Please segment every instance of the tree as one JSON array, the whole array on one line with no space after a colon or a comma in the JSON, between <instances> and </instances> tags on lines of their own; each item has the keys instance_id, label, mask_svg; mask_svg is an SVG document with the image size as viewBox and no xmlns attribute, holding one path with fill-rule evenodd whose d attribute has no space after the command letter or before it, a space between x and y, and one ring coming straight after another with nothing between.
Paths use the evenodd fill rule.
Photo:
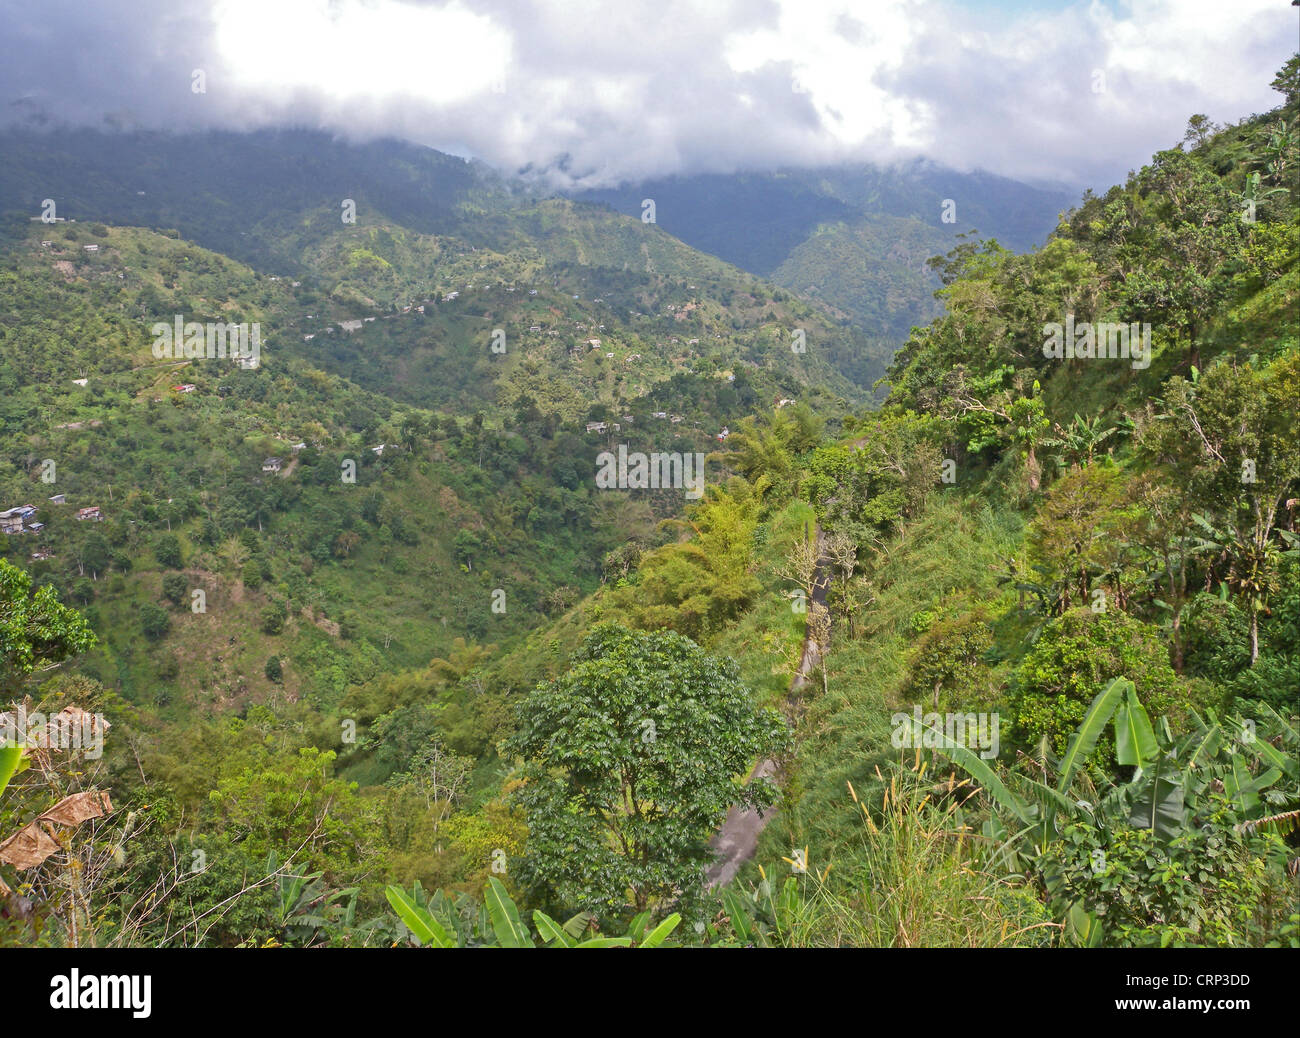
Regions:
<instances>
[{"instance_id":1,"label":"tree","mask_svg":"<svg viewBox=\"0 0 1300 1038\"><path fill-rule=\"evenodd\" d=\"M262 632L271 635L277 635L282 632L287 618L287 609L282 601L272 600L262 610L260 616L260 628Z\"/></svg>"},{"instance_id":2,"label":"tree","mask_svg":"<svg viewBox=\"0 0 1300 1038\"><path fill-rule=\"evenodd\" d=\"M1219 129L1205 114L1194 114L1189 119L1186 131L1182 140L1182 144L1190 144L1194 147L1199 147L1213 134Z\"/></svg>"},{"instance_id":3,"label":"tree","mask_svg":"<svg viewBox=\"0 0 1300 1038\"><path fill-rule=\"evenodd\" d=\"M724 487L708 485L704 499L691 509L687 520L665 520L663 526L675 526L694 535L688 540L665 545L643 557L638 566L639 582L617 589L612 598L640 627L669 628L701 641L741 614L754 599L761 587L752 571L755 533L765 479L755 488L736 476Z\"/></svg>"},{"instance_id":4,"label":"tree","mask_svg":"<svg viewBox=\"0 0 1300 1038\"><path fill-rule=\"evenodd\" d=\"M1146 436L1148 447L1170 466L1175 478L1184 481L1207 514L1196 521L1205 535L1203 543L1224 583L1247 602L1250 615L1251 662L1259 656L1259 620L1276 585L1282 538L1276 528L1279 508L1300 477L1300 444L1295 435L1295 415L1300 412L1300 351L1292 351L1266 366L1219 363L1192 380L1172 379L1165 395L1166 412Z\"/></svg>"},{"instance_id":5,"label":"tree","mask_svg":"<svg viewBox=\"0 0 1300 1038\"><path fill-rule=\"evenodd\" d=\"M61 604L53 586L45 586L33 593L30 575L4 560L0 560L0 679L6 692L15 692L22 678L35 671L49 670L74 655L85 652L95 645L96 639L84 617L76 611Z\"/></svg>"},{"instance_id":6,"label":"tree","mask_svg":"<svg viewBox=\"0 0 1300 1038\"><path fill-rule=\"evenodd\" d=\"M1289 106L1300 101L1300 54L1293 54L1282 67L1270 84L1273 89L1283 94L1285 104Z\"/></svg>"},{"instance_id":7,"label":"tree","mask_svg":"<svg viewBox=\"0 0 1300 1038\"><path fill-rule=\"evenodd\" d=\"M162 586L165 597L176 605L180 605L187 597L190 590L190 583L187 577L181 573L168 573L163 577Z\"/></svg>"},{"instance_id":8,"label":"tree","mask_svg":"<svg viewBox=\"0 0 1300 1038\"><path fill-rule=\"evenodd\" d=\"M774 791L767 780L743 781L756 760L784 751L789 737L785 723L773 709L756 710L733 661L710 656L687 638L670 632L639 633L615 624L600 624L589 634L567 675L537 687L520 707L518 731L505 746L523 759L522 782L514 796L525 810L529 827L528 845L518 873L524 885L546 900L597 911L646 910L652 901L691 900L700 887L702 870L714 859L707 842L733 804L762 809L771 803Z\"/></svg>"},{"instance_id":9,"label":"tree","mask_svg":"<svg viewBox=\"0 0 1300 1038\"><path fill-rule=\"evenodd\" d=\"M152 641L156 641L164 636L170 628L170 618L165 610L154 603L147 603L140 609L140 614L142 629L146 637Z\"/></svg>"},{"instance_id":10,"label":"tree","mask_svg":"<svg viewBox=\"0 0 1300 1038\"><path fill-rule=\"evenodd\" d=\"M173 569L180 569L183 565L183 558L179 539L173 534L169 533L161 536L155 545L154 550L155 557L161 565Z\"/></svg>"}]
</instances>

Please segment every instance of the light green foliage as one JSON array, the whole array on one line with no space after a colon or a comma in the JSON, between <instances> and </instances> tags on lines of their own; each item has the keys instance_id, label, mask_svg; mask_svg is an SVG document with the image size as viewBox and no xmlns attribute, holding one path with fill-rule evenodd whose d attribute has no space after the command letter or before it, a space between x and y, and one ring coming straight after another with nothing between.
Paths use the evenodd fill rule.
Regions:
<instances>
[{"instance_id":1,"label":"light green foliage","mask_svg":"<svg viewBox=\"0 0 1300 1038\"><path fill-rule=\"evenodd\" d=\"M1055 753L1063 752L1069 735L1097 693L1115 678L1127 676L1137 687L1144 703L1158 715L1176 711L1187 695L1168 662L1167 650L1152 627L1117 611L1095 613L1089 608L1078 608L1049 623L1020 666L1009 701L1013 731L1008 733L1019 747L1031 749L1044 737Z\"/></svg>"},{"instance_id":2,"label":"light green foliage","mask_svg":"<svg viewBox=\"0 0 1300 1038\"><path fill-rule=\"evenodd\" d=\"M85 652L95 644L96 639L85 619L78 612L61 604L54 587L48 586L33 590L31 576L0 558L0 687L9 695L17 693L23 680L32 672L50 668L78 653Z\"/></svg>"}]
</instances>

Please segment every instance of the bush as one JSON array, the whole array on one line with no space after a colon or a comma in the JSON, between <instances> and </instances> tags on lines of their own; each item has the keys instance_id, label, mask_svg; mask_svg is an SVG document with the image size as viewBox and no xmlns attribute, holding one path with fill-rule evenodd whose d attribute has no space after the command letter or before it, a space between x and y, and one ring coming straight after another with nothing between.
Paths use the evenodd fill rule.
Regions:
<instances>
[{"instance_id":1,"label":"bush","mask_svg":"<svg viewBox=\"0 0 1300 1038\"><path fill-rule=\"evenodd\" d=\"M279 684L283 681L283 672L281 663L278 656L270 656L266 662L264 670L265 677L274 683Z\"/></svg>"},{"instance_id":2,"label":"bush","mask_svg":"<svg viewBox=\"0 0 1300 1038\"><path fill-rule=\"evenodd\" d=\"M170 573L163 576L162 584L164 596L176 605L181 605L188 595L189 587L189 580L183 573Z\"/></svg>"},{"instance_id":3,"label":"bush","mask_svg":"<svg viewBox=\"0 0 1300 1038\"><path fill-rule=\"evenodd\" d=\"M261 611L261 631L269 635L279 635L283 630L287 614L287 610L284 604L278 601L272 601Z\"/></svg>"},{"instance_id":4,"label":"bush","mask_svg":"<svg viewBox=\"0 0 1300 1038\"><path fill-rule=\"evenodd\" d=\"M1069 739L1093 698L1114 678L1125 677L1134 682L1143 704L1152 715L1167 715L1175 726L1181 718L1187 695L1170 664L1166 647L1156 628L1114 610L1098 613L1083 607L1069 611L1049 624L1022 663L1010 698L1013 742L1028 751L1045 735L1056 753L1063 754ZM1113 736L1107 735L1098 747L1107 759L1113 755Z\"/></svg>"},{"instance_id":5,"label":"bush","mask_svg":"<svg viewBox=\"0 0 1300 1038\"><path fill-rule=\"evenodd\" d=\"M160 537L154 547L154 556L160 564L171 569L179 569L184 565L180 543L176 535L168 533Z\"/></svg>"},{"instance_id":6,"label":"bush","mask_svg":"<svg viewBox=\"0 0 1300 1038\"><path fill-rule=\"evenodd\" d=\"M155 641L163 637L168 631L170 627L170 617L164 609L153 603L147 603L141 608L140 615L143 632L148 639Z\"/></svg>"}]
</instances>

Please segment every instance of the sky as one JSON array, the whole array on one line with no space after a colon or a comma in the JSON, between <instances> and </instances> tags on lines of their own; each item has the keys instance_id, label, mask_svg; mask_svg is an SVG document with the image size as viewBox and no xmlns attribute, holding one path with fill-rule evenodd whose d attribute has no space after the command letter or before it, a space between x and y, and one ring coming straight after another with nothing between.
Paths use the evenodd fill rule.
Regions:
<instances>
[{"instance_id":1,"label":"sky","mask_svg":"<svg viewBox=\"0 0 1300 1038\"><path fill-rule=\"evenodd\" d=\"M1220 124L1266 110L1281 99L1267 84L1298 45L1300 9L1276 0L615 0L0 0L0 120L192 130L307 126L354 140L393 135L572 187L597 187L662 175L905 160L920 156L963 170L978 168L1021 179L1103 188L1181 139L1189 115L1202 112Z\"/></svg>"}]
</instances>

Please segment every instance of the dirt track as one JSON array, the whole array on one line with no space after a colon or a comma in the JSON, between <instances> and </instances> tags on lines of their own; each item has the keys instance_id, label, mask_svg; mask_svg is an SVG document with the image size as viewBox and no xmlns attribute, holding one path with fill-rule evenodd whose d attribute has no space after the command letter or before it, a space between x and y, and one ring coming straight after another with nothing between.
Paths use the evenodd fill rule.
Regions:
<instances>
[{"instance_id":1,"label":"dirt track","mask_svg":"<svg viewBox=\"0 0 1300 1038\"><path fill-rule=\"evenodd\" d=\"M776 814L776 807L770 808L761 814L756 810L733 807L710 844L722 856L705 872L706 890L712 890L729 882L743 864L754 855L760 835ZM801 659L789 689L792 697L801 690L820 661L821 653L806 624ZM826 577L828 560L825 554L823 533L819 528L816 534L818 550L818 571L812 601L824 608L828 583ZM764 759L755 766L747 781L776 776L778 766L770 759Z\"/></svg>"}]
</instances>

